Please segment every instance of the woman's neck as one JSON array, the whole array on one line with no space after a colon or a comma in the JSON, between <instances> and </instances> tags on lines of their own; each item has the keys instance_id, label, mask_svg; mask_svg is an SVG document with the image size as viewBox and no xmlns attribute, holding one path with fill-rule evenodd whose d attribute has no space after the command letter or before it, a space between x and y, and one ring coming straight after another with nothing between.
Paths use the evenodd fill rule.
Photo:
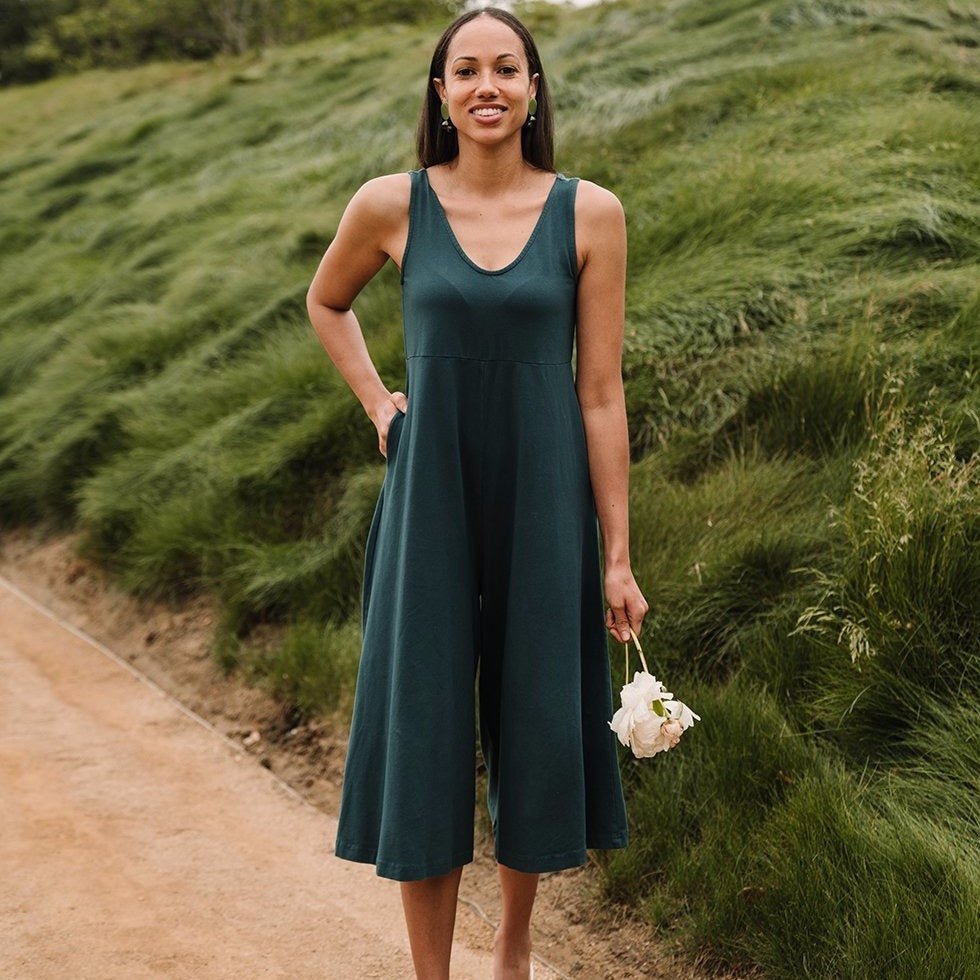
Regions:
<instances>
[{"instance_id":1,"label":"woman's neck","mask_svg":"<svg viewBox=\"0 0 980 980\"><path fill-rule=\"evenodd\" d=\"M458 155L446 165L455 189L462 194L472 193L484 197L520 189L526 185L528 175L535 169L524 160L519 137L508 144L490 147L461 141Z\"/></svg>"}]
</instances>

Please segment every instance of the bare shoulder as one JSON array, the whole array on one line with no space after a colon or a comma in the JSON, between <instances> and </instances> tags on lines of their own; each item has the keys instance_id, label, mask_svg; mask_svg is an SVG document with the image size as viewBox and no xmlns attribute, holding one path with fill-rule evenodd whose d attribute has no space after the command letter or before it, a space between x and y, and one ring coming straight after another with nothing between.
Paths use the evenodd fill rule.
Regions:
<instances>
[{"instance_id":1,"label":"bare shoulder","mask_svg":"<svg viewBox=\"0 0 980 980\"><path fill-rule=\"evenodd\" d=\"M361 185L351 199L349 207L361 220L369 220L376 224L383 224L398 220L398 216L407 212L410 196L410 175L406 172L379 176L371 179Z\"/></svg>"},{"instance_id":2,"label":"bare shoulder","mask_svg":"<svg viewBox=\"0 0 980 980\"><path fill-rule=\"evenodd\" d=\"M575 210L576 222L596 230L621 226L625 220L624 209L618 197L611 191L589 180L580 179L576 195Z\"/></svg>"},{"instance_id":3,"label":"bare shoulder","mask_svg":"<svg viewBox=\"0 0 980 980\"><path fill-rule=\"evenodd\" d=\"M626 250L626 225L624 209L619 199L614 193L591 181L580 179L575 202L575 235L580 271L592 264L591 259L595 256L621 259Z\"/></svg>"}]
</instances>

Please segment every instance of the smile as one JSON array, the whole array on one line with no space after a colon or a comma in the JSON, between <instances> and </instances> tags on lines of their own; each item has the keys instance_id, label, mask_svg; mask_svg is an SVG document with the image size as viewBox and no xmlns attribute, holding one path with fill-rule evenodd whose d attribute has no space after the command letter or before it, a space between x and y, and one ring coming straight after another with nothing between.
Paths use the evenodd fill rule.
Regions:
<instances>
[{"instance_id":1,"label":"smile","mask_svg":"<svg viewBox=\"0 0 980 980\"><path fill-rule=\"evenodd\" d=\"M505 111L502 107L496 106L492 106L488 107L478 107L471 110L471 113L478 116L488 118L500 115Z\"/></svg>"}]
</instances>

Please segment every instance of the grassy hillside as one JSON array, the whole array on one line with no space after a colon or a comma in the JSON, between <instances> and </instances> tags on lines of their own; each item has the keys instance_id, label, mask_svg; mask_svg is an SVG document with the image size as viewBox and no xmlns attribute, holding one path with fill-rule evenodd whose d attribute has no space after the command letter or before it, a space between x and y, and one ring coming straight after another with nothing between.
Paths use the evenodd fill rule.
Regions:
<instances>
[{"instance_id":1,"label":"grassy hillside","mask_svg":"<svg viewBox=\"0 0 980 980\"><path fill-rule=\"evenodd\" d=\"M976 140L980 8L963 0L646 0L562 13L548 7L529 13L559 105L559 168L614 189L627 210L631 247L624 365L633 450L631 538L635 574L653 608L643 635L651 666L703 719L677 751L650 761L624 756L633 846L603 855L606 895L722 963L758 963L769 978L973 980L980 976L980 463L980 141ZM414 166L412 132L438 28L391 26L269 51L262 59L99 72L0 93L5 138L0 158L0 522L83 529L86 549L132 590L173 597L207 588L224 604L214 654L305 712L349 711L357 662L363 541L384 470L373 427L319 345L305 316L305 291L348 198L365 178ZM389 266L355 304L373 357L389 388L405 387L397 276ZM258 623L282 625L274 647L251 640ZM624 675L623 647L610 645L616 691Z\"/></svg>"}]
</instances>

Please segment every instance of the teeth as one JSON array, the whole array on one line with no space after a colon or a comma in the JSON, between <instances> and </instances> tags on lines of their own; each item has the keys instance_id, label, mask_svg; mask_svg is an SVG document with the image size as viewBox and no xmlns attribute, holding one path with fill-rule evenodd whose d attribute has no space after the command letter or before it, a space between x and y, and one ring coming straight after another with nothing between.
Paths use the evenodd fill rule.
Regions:
<instances>
[{"instance_id":1,"label":"teeth","mask_svg":"<svg viewBox=\"0 0 980 980\"><path fill-rule=\"evenodd\" d=\"M490 116L499 114L504 110L497 108L478 108L472 111L476 114L483 116Z\"/></svg>"}]
</instances>

